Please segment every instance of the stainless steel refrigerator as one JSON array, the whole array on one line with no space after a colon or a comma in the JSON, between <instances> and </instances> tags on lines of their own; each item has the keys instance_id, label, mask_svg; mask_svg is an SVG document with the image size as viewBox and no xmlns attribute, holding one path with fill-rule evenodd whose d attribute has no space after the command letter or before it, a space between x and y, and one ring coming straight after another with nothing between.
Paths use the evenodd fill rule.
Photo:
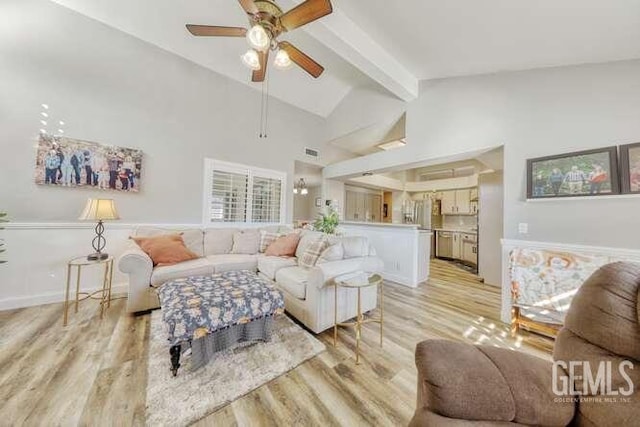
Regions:
<instances>
[{"instance_id":1,"label":"stainless steel refrigerator","mask_svg":"<svg viewBox=\"0 0 640 427\"><path fill-rule=\"evenodd\" d=\"M431 243L431 258L435 258L436 248L435 246L436 242L435 233L434 229L441 227L442 223L441 208L441 200L436 200L426 199L424 200L420 200L415 202L413 219L415 224L419 224L420 228L432 230Z\"/></svg>"},{"instance_id":2,"label":"stainless steel refrigerator","mask_svg":"<svg viewBox=\"0 0 640 427\"><path fill-rule=\"evenodd\" d=\"M440 215L441 204L441 200L434 200L426 199L424 200L420 200L415 202L413 217L413 223L418 224L423 229L431 229L441 227L441 213Z\"/></svg>"}]
</instances>

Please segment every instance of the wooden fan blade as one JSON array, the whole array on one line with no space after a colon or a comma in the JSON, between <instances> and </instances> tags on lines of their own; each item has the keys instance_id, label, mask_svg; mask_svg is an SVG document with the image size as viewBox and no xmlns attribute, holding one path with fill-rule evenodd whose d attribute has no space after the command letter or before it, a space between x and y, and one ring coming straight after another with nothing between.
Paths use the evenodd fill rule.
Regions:
<instances>
[{"instance_id":1,"label":"wooden fan blade","mask_svg":"<svg viewBox=\"0 0 640 427\"><path fill-rule=\"evenodd\" d=\"M203 25L199 25L187 24L186 27L191 34L195 36L216 36L239 37L244 37L247 31L245 28L237 27L213 26Z\"/></svg>"},{"instance_id":2,"label":"wooden fan blade","mask_svg":"<svg viewBox=\"0 0 640 427\"><path fill-rule=\"evenodd\" d=\"M258 9L253 0L238 0L241 6L245 11L247 13L253 15L255 15L259 13L259 9Z\"/></svg>"},{"instance_id":3,"label":"wooden fan blade","mask_svg":"<svg viewBox=\"0 0 640 427\"><path fill-rule=\"evenodd\" d=\"M330 0L307 0L294 8L283 14L280 18L281 25L288 31L299 27L332 13L332 6Z\"/></svg>"},{"instance_id":4,"label":"wooden fan blade","mask_svg":"<svg viewBox=\"0 0 640 427\"><path fill-rule=\"evenodd\" d=\"M260 63L261 68L258 70L254 70L252 74L252 82L263 82L266 76L267 64L269 53L268 51L265 52L259 51L258 52Z\"/></svg>"},{"instance_id":5,"label":"wooden fan blade","mask_svg":"<svg viewBox=\"0 0 640 427\"><path fill-rule=\"evenodd\" d=\"M317 78L323 73L324 69L320 64L288 42L284 41L279 43L280 48L287 52L291 60L315 78Z\"/></svg>"}]
</instances>

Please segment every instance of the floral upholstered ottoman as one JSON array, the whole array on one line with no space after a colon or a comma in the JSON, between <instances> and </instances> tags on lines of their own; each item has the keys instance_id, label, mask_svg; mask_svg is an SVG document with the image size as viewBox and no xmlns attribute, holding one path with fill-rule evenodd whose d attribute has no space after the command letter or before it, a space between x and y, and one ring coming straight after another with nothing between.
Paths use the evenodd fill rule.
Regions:
<instances>
[{"instance_id":1,"label":"floral upholstered ottoman","mask_svg":"<svg viewBox=\"0 0 640 427\"><path fill-rule=\"evenodd\" d=\"M196 369L208 362L216 352L229 348L240 342L269 340L274 316L284 312L284 298L273 282L259 277L252 271L243 270L226 272L205 276L196 276L168 281L158 288L163 322L167 329L173 376L177 375L181 354L188 349L192 349L191 368Z\"/></svg>"}]
</instances>

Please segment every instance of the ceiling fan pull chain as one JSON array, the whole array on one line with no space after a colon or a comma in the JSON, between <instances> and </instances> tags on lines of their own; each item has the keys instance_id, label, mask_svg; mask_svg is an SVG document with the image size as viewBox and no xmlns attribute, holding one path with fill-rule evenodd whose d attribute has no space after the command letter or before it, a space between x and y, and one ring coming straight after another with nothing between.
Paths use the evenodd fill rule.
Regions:
<instances>
[{"instance_id":1,"label":"ceiling fan pull chain","mask_svg":"<svg viewBox=\"0 0 640 427\"><path fill-rule=\"evenodd\" d=\"M261 111L259 129L259 138L262 139L263 137L263 132L264 112L264 82L263 80L261 87Z\"/></svg>"},{"instance_id":2,"label":"ceiling fan pull chain","mask_svg":"<svg viewBox=\"0 0 640 427\"><path fill-rule=\"evenodd\" d=\"M265 108L264 132L264 138L267 138L268 117L269 109L269 75L267 75L265 81L266 87Z\"/></svg>"}]
</instances>

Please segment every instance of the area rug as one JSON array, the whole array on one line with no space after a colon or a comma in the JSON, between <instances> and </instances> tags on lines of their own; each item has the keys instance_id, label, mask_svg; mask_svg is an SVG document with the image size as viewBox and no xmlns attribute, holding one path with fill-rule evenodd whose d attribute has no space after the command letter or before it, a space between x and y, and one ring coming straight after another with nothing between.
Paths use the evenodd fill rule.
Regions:
<instances>
[{"instance_id":1,"label":"area rug","mask_svg":"<svg viewBox=\"0 0 640 427\"><path fill-rule=\"evenodd\" d=\"M190 424L206 416L266 383L291 370L300 364L325 350L325 346L302 328L284 315L276 316L270 341L242 345L219 353L205 366L191 373L188 364L188 355L183 355L177 377L173 377L170 370L169 348L161 320L161 313L158 309L151 314L150 346L148 360L148 381L146 393L146 414L147 426L180 426Z\"/></svg>"}]
</instances>

